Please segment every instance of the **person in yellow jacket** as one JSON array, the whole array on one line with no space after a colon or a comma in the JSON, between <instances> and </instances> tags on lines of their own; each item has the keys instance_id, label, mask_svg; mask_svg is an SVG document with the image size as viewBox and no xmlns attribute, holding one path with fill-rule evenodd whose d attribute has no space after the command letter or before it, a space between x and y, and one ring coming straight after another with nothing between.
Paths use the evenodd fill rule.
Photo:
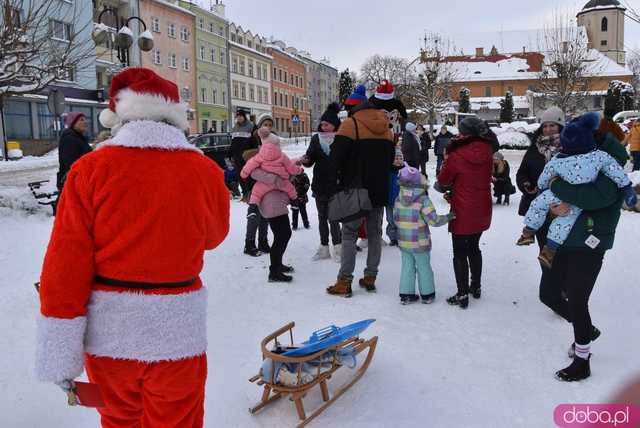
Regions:
<instances>
[{"instance_id":1,"label":"person in yellow jacket","mask_svg":"<svg viewBox=\"0 0 640 428\"><path fill-rule=\"evenodd\" d=\"M624 140L624 146L629 145L630 149L630 152L633 164L633 171L637 171L640 170L640 120L638 120L631 129Z\"/></svg>"}]
</instances>

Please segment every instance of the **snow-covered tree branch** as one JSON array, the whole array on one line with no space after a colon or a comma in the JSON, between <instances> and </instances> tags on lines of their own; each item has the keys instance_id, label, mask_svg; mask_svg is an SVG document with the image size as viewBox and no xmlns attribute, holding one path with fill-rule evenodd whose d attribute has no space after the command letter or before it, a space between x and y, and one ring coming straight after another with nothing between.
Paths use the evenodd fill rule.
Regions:
<instances>
[{"instance_id":1,"label":"snow-covered tree branch","mask_svg":"<svg viewBox=\"0 0 640 428\"><path fill-rule=\"evenodd\" d=\"M360 72L360 81L367 86L368 91L372 91L385 80L389 81L394 85L396 97L404 99L410 92L417 79L415 66L409 60L402 58L391 56L384 56L376 54L369 58L363 65Z\"/></svg>"}]
</instances>

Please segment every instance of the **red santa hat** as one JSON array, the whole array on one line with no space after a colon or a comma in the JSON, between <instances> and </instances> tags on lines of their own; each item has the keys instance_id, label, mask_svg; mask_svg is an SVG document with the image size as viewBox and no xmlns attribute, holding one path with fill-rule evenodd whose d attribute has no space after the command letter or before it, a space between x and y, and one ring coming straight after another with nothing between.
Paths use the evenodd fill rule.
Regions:
<instances>
[{"instance_id":1,"label":"red santa hat","mask_svg":"<svg viewBox=\"0 0 640 428\"><path fill-rule=\"evenodd\" d=\"M387 80L383 80L381 84L377 88L374 96L378 99L383 100L390 100L394 98L394 86Z\"/></svg>"},{"instance_id":2,"label":"red santa hat","mask_svg":"<svg viewBox=\"0 0 640 428\"><path fill-rule=\"evenodd\" d=\"M107 128L113 128L122 122L140 120L165 121L183 130L187 130L189 126L187 118L187 105L180 102L178 87L172 82L161 77L151 70L144 68L127 68L113 77L109 94L109 107L101 112L99 118L102 125Z\"/></svg>"}]
</instances>

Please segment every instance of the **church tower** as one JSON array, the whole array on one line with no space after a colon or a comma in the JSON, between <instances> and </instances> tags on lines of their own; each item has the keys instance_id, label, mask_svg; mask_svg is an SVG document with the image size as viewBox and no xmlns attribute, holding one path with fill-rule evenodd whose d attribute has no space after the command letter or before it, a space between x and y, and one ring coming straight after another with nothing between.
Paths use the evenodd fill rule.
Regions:
<instances>
[{"instance_id":1,"label":"church tower","mask_svg":"<svg viewBox=\"0 0 640 428\"><path fill-rule=\"evenodd\" d=\"M625 65L624 30L625 19L624 14L626 9L616 0L590 0L577 15L577 20L578 26L582 26L586 28L590 45L604 54L617 63L621 65Z\"/></svg>"}]
</instances>

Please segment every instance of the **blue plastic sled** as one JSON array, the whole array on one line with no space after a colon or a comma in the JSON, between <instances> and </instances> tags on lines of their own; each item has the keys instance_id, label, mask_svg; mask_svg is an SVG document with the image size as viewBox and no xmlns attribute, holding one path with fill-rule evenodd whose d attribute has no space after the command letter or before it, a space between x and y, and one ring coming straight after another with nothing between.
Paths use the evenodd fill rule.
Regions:
<instances>
[{"instance_id":1,"label":"blue plastic sled","mask_svg":"<svg viewBox=\"0 0 640 428\"><path fill-rule=\"evenodd\" d=\"M311 335L308 341L303 342L301 347L285 352L282 356L293 357L298 357L315 353L322 350L338 344L350 338L357 336L366 329L376 320L374 319L363 320L343 327L337 327L333 325L326 327L315 332Z\"/></svg>"}]
</instances>

